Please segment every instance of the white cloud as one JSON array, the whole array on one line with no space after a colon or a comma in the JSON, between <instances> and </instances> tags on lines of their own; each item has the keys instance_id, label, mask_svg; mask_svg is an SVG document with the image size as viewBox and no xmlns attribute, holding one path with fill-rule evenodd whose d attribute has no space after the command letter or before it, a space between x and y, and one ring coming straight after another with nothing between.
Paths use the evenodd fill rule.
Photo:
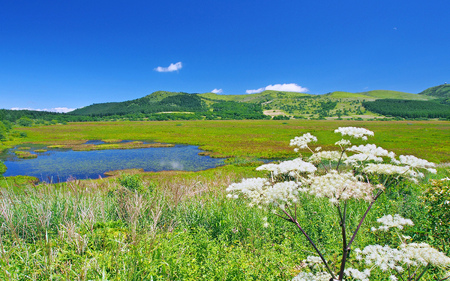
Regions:
<instances>
[{"instance_id":1,"label":"white cloud","mask_svg":"<svg viewBox=\"0 0 450 281\"><path fill-rule=\"evenodd\" d=\"M260 88L258 89L250 90L246 90L246 93L249 94L259 93L264 91L266 89L264 88Z\"/></svg>"},{"instance_id":2,"label":"white cloud","mask_svg":"<svg viewBox=\"0 0 450 281\"><path fill-rule=\"evenodd\" d=\"M76 108L58 107L54 108L48 109L42 109L24 108L11 108L11 110L23 110L40 111L55 112L62 113L66 113L75 110Z\"/></svg>"},{"instance_id":3,"label":"white cloud","mask_svg":"<svg viewBox=\"0 0 450 281\"><path fill-rule=\"evenodd\" d=\"M224 92L223 91L222 89L216 89L216 88L211 91L211 92L216 94L220 94Z\"/></svg>"},{"instance_id":4,"label":"white cloud","mask_svg":"<svg viewBox=\"0 0 450 281\"><path fill-rule=\"evenodd\" d=\"M306 88L300 86L295 83L290 83L288 84L279 84L269 85L265 87L253 90L246 90L246 94L251 94L263 92L265 90L285 91L288 92L297 92L302 93L310 91Z\"/></svg>"},{"instance_id":5,"label":"white cloud","mask_svg":"<svg viewBox=\"0 0 450 281\"><path fill-rule=\"evenodd\" d=\"M172 62L168 67L164 67L158 66L157 68L153 69L158 72L171 72L180 70L182 67L182 62L178 62L174 64Z\"/></svg>"}]
</instances>

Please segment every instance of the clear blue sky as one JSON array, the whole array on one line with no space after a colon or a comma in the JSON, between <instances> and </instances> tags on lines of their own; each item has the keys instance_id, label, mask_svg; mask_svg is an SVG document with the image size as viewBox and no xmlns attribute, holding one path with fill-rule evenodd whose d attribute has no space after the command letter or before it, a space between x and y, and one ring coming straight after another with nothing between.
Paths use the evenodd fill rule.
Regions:
<instances>
[{"instance_id":1,"label":"clear blue sky","mask_svg":"<svg viewBox=\"0 0 450 281\"><path fill-rule=\"evenodd\" d=\"M47 109L60 107L77 108L96 103L135 99L159 90L198 93L210 92L215 89L224 94L242 94L263 89L269 85L290 84L311 94L322 94L333 91L359 92L380 89L417 93L429 87L450 82L450 0L342 0L338 1L304 0L286 1L246 0L208 1L188 0L140 1L90 0L44 1L0 1L0 108L22 108Z\"/></svg>"}]
</instances>

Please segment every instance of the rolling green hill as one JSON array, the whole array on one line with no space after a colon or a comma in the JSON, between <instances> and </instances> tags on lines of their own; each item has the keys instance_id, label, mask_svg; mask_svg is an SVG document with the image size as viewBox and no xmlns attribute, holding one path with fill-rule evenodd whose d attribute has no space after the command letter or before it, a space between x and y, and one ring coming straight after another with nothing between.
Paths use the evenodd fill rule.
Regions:
<instances>
[{"instance_id":1,"label":"rolling green hill","mask_svg":"<svg viewBox=\"0 0 450 281\"><path fill-rule=\"evenodd\" d=\"M73 111L69 114L76 115L89 115L93 116L112 115L121 115L141 113L146 114L162 112L201 112L206 110L204 103L200 97L196 94L178 93L159 91L138 99L121 102L95 104Z\"/></svg>"},{"instance_id":2,"label":"rolling green hill","mask_svg":"<svg viewBox=\"0 0 450 281\"><path fill-rule=\"evenodd\" d=\"M192 94L181 92L158 91L141 98L120 102L110 102L94 104L81 108L66 114L50 114L42 113L37 117L30 113L22 113L13 120L23 117L34 119L53 120L60 122L68 121L113 120L123 119L132 120L160 120L201 119L266 119L275 116L282 118L324 119L337 118L366 118L381 117L386 114L396 116L379 108L387 102L365 105L378 100L395 100L399 106L406 106L398 100L431 102L435 104L450 104L450 85L446 84L430 88L418 94L414 94L395 91L381 90L353 93L342 91L337 91L321 95L316 95L292 92L274 91L264 91L260 93L240 95L221 95L213 93ZM5 112L4 116L15 116L20 112ZM431 113L426 116L435 116Z\"/></svg>"},{"instance_id":3,"label":"rolling green hill","mask_svg":"<svg viewBox=\"0 0 450 281\"><path fill-rule=\"evenodd\" d=\"M425 90L418 94L422 95L440 98L450 99L450 84L443 84L441 85L429 88Z\"/></svg>"},{"instance_id":4,"label":"rolling green hill","mask_svg":"<svg viewBox=\"0 0 450 281\"><path fill-rule=\"evenodd\" d=\"M282 115L299 118L319 118L358 117L369 118L381 115L369 111L364 108L363 102L372 101L380 99L415 100L428 100L435 99L435 97L387 90L375 90L366 92L354 93L338 91L322 95L314 95L302 93L275 91L264 91L260 93L241 95L221 95L213 93L191 94L176 92L159 91L138 99L121 102L95 104L73 111L72 115L102 116L140 114L156 114L168 112L173 113L194 113L198 114L190 118L223 119L241 119L262 118L263 114L271 116ZM255 105L256 107L245 106L242 104Z\"/></svg>"}]
</instances>

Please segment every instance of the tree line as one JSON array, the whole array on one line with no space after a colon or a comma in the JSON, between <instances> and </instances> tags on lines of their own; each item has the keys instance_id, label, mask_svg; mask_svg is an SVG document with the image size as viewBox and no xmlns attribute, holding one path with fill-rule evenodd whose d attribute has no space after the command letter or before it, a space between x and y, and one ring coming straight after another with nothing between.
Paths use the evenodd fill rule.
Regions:
<instances>
[{"instance_id":1,"label":"tree line","mask_svg":"<svg viewBox=\"0 0 450 281\"><path fill-rule=\"evenodd\" d=\"M396 116L404 118L450 118L450 106L430 101L403 100L393 99L380 99L373 101L363 102L363 106L368 110L377 113L388 116Z\"/></svg>"}]
</instances>

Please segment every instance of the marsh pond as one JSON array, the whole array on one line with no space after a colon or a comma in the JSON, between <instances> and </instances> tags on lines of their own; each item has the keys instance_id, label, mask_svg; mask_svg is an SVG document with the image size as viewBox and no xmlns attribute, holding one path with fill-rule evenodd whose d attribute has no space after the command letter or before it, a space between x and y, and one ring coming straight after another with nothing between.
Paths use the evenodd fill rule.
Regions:
<instances>
[{"instance_id":1,"label":"marsh pond","mask_svg":"<svg viewBox=\"0 0 450 281\"><path fill-rule=\"evenodd\" d=\"M162 171L171 170L198 171L216 167L224 164L224 159L201 155L203 151L196 146L186 145L159 145L153 146L147 143L139 142L138 148L118 149L106 149L108 145L101 141L89 141L76 148L46 147L33 145L21 146L8 150L0 156L7 168L3 176L27 175L37 177L40 181L51 182L64 182L70 179L95 179L106 176L104 172L128 169L142 169L146 171ZM106 145L100 149L85 149L97 146ZM124 145L137 143L129 141Z\"/></svg>"}]
</instances>

